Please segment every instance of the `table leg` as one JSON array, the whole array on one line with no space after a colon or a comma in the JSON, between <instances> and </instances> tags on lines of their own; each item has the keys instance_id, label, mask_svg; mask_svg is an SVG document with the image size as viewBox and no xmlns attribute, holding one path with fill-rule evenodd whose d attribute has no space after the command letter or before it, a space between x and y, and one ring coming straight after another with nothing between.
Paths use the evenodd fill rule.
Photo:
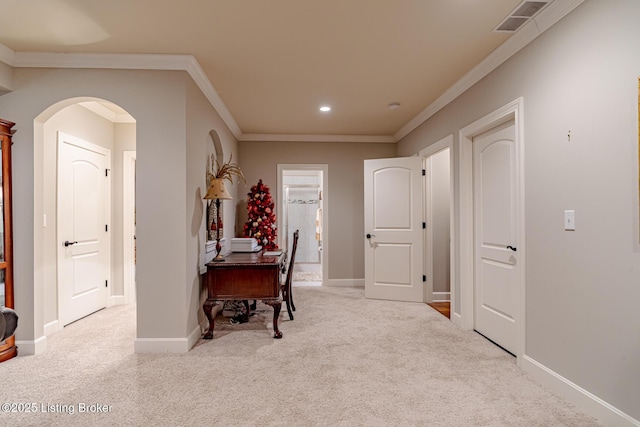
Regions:
<instances>
[{"instance_id":1,"label":"table leg","mask_svg":"<svg viewBox=\"0 0 640 427\"><path fill-rule=\"evenodd\" d=\"M207 331L203 337L203 339L212 339L213 337L214 324L214 320L211 315L213 307L217 305L215 301L207 299L203 305L203 311L209 322L209 327Z\"/></svg>"},{"instance_id":2,"label":"table leg","mask_svg":"<svg viewBox=\"0 0 640 427\"><path fill-rule=\"evenodd\" d=\"M278 321L282 303L281 301L270 301L266 300L268 301L263 301L264 303L273 307L274 311L273 321L274 337L275 339L279 339L282 338L282 333L279 331L278 326Z\"/></svg>"}]
</instances>

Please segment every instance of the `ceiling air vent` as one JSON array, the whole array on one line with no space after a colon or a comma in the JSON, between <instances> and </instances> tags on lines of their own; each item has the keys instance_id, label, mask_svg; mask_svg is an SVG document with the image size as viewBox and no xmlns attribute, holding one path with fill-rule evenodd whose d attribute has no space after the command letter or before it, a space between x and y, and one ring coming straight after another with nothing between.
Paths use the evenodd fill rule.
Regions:
<instances>
[{"instance_id":1,"label":"ceiling air vent","mask_svg":"<svg viewBox=\"0 0 640 427\"><path fill-rule=\"evenodd\" d=\"M517 6L494 30L494 32L515 32L529 20L542 10L546 5L553 0L548 1L524 1Z\"/></svg>"}]
</instances>

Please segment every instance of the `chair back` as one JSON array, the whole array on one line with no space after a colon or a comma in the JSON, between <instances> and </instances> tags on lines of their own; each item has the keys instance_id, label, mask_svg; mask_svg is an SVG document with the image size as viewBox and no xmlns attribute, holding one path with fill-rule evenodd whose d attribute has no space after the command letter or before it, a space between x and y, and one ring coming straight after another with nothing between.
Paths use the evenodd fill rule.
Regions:
<instances>
[{"instance_id":1,"label":"chair back","mask_svg":"<svg viewBox=\"0 0 640 427\"><path fill-rule=\"evenodd\" d=\"M288 270L287 271L285 286L290 286L292 280L293 272L293 268L295 260L295 257L297 246L299 234L299 230L296 230L293 234L293 240Z\"/></svg>"}]
</instances>

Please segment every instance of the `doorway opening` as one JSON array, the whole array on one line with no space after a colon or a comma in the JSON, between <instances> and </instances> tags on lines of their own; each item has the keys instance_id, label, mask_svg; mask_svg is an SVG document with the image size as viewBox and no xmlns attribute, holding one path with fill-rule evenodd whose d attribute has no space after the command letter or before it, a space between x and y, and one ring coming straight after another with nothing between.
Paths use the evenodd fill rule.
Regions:
<instances>
[{"instance_id":1,"label":"doorway opening","mask_svg":"<svg viewBox=\"0 0 640 427\"><path fill-rule=\"evenodd\" d=\"M131 210L135 211L135 193L126 195L127 190L135 187L134 173L130 174L131 180L127 181L124 171L126 164L123 158L125 152L135 153L136 143L136 122L124 109L107 100L90 97L78 97L64 100L50 106L34 119L34 212L34 246L35 264L47 266L34 274L34 279L42 291L42 317L45 336L58 332L67 324L81 318L88 313L68 314L60 299L65 293L73 298L89 293L85 281L79 280L78 285L68 290L68 280L61 279L60 248L66 249L70 258L78 255L72 263L72 278L83 274L91 276L93 268L88 261L75 252L91 244L92 233L106 241L105 256L96 261L101 271L100 284L105 296L100 297L99 309L132 302L135 291L125 285L127 281L126 253L131 244L124 232L128 216L125 212L127 201ZM59 165L58 160L62 142L68 153L68 147L75 147L71 160L65 155L68 163L77 157L103 152L111 154L99 162L76 162L78 171L83 172L82 179L68 180L74 193L89 192L92 198L73 198L85 202L75 204L73 208L81 219L85 214L100 210L94 200L99 200L105 211L95 233L86 225L92 222L86 220L80 224L67 224L63 236L59 228L69 220L66 211L60 211L58 197L69 192L60 188L62 169L67 169L67 165ZM110 191L100 197L91 184L100 177L107 180ZM92 173L90 163L101 164L99 173ZM82 237L74 238L78 230L83 230ZM78 151L77 147L83 147L85 151ZM130 236L132 241L134 235L132 230Z\"/></svg>"},{"instance_id":2,"label":"doorway opening","mask_svg":"<svg viewBox=\"0 0 640 427\"><path fill-rule=\"evenodd\" d=\"M424 181L423 190L425 227L424 232L424 269L426 278L425 285L425 302L450 319L451 299L451 285L454 276L452 239L454 222L453 195L452 183L453 161L452 151L453 147L453 135L450 135L422 150L419 154L423 159Z\"/></svg>"},{"instance_id":3,"label":"doorway opening","mask_svg":"<svg viewBox=\"0 0 640 427\"><path fill-rule=\"evenodd\" d=\"M326 275L326 238L327 234L326 199L327 165L278 165L278 205L279 209L278 222L280 246L287 251L291 250L293 232L299 229L299 236L293 280L296 284L321 285Z\"/></svg>"}]
</instances>

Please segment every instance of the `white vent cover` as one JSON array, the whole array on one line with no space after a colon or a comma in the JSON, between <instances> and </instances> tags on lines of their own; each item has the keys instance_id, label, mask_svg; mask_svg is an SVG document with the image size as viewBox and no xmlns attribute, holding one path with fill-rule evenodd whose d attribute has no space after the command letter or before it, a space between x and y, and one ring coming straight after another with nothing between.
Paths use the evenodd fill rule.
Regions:
<instances>
[{"instance_id":1,"label":"white vent cover","mask_svg":"<svg viewBox=\"0 0 640 427\"><path fill-rule=\"evenodd\" d=\"M546 5L553 0L541 1L530 1L526 0L519 4L494 30L494 32L515 32L529 20L542 10Z\"/></svg>"}]
</instances>

